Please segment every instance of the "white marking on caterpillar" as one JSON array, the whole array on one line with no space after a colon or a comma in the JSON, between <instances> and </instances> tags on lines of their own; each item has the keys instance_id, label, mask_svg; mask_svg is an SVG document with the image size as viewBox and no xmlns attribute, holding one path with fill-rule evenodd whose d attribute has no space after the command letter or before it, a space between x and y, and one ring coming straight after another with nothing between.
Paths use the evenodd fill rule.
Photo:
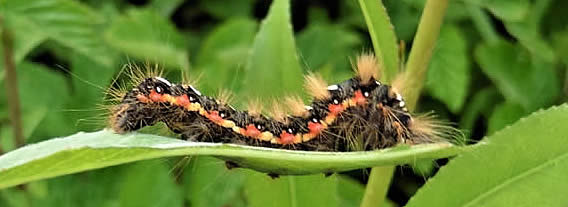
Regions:
<instances>
[{"instance_id":1,"label":"white marking on caterpillar","mask_svg":"<svg viewBox=\"0 0 568 207\"><path fill-rule=\"evenodd\" d=\"M165 83L167 86L171 87L172 85L169 81L161 77L154 77L161 82Z\"/></svg>"},{"instance_id":2,"label":"white marking on caterpillar","mask_svg":"<svg viewBox=\"0 0 568 207\"><path fill-rule=\"evenodd\" d=\"M189 85L189 86L197 95L201 96L202 95L201 92L194 88L193 86Z\"/></svg>"},{"instance_id":3,"label":"white marking on caterpillar","mask_svg":"<svg viewBox=\"0 0 568 207\"><path fill-rule=\"evenodd\" d=\"M326 88L329 90L339 90L339 89L338 85L330 85Z\"/></svg>"},{"instance_id":4,"label":"white marking on caterpillar","mask_svg":"<svg viewBox=\"0 0 568 207\"><path fill-rule=\"evenodd\" d=\"M403 98L402 97L399 93L396 93L396 98L398 101L402 101Z\"/></svg>"}]
</instances>

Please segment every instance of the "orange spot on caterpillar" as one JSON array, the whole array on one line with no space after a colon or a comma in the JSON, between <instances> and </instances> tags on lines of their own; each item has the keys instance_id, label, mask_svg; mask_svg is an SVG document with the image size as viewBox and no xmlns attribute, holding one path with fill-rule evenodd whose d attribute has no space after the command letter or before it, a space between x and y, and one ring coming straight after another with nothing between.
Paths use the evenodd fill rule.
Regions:
<instances>
[{"instance_id":1,"label":"orange spot on caterpillar","mask_svg":"<svg viewBox=\"0 0 568 207\"><path fill-rule=\"evenodd\" d=\"M188 96L185 93L184 95L176 97L176 103L177 105L185 107L189 105L190 103Z\"/></svg>"},{"instance_id":2,"label":"orange spot on caterpillar","mask_svg":"<svg viewBox=\"0 0 568 207\"><path fill-rule=\"evenodd\" d=\"M362 90L357 90L355 93L354 100L357 105L362 105L366 103L366 100L361 91Z\"/></svg>"},{"instance_id":3,"label":"orange spot on caterpillar","mask_svg":"<svg viewBox=\"0 0 568 207\"><path fill-rule=\"evenodd\" d=\"M303 142L306 142L311 140L317 136L317 134L314 134L310 132L311 133L305 134L303 134L302 139Z\"/></svg>"},{"instance_id":4,"label":"orange spot on caterpillar","mask_svg":"<svg viewBox=\"0 0 568 207\"><path fill-rule=\"evenodd\" d=\"M206 115L208 119L209 119L215 123L221 123L223 122L223 118L220 116L219 115L218 111L212 111L207 115Z\"/></svg>"},{"instance_id":5,"label":"orange spot on caterpillar","mask_svg":"<svg viewBox=\"0 0 568 207\"><path fill-rule=\"evenodd\" d=\"M279 143L282 144L293 144L295 140L295 136L292 134L288 133L284 131L282 131L282 133L280 135Z\"/></svg>"},{"instance_id":6,"label":"orange spot on caterpillar","mask_svg":"<svg viewBox=\"0 0 568 207\"><path fill-rule=\"evenodd\" d=\"M153 90L152 90L150 94L149 93L149 97L152 101L156 102L158 102L162 101L162 95L158 93Z\"/></svg>"},{"instance_id":7,"label":"orange spot on caterpillar","mask_svg":"<svg viewBox=\"0 0 568 207\"><path fill-rule=\"evenodd\" d=\"M342 105L338 104L329 104L328 108L331 114L336 115L340 113L345 109Z\"/></svg>"},{"instance_id":8,"label":"orange spot on caterpillar","mask_svg":"<svg viewBox=\"0 0 568 207\"><path fill-rule=\"evenodd\" d=\"M139 94L135 97L141 102L144 103L149 103L150 101L146 96Z\"/></svg>"},{"instance_id":9,"label":"orange spot on caterpillar","mask_svg":"<svg viewBox=\"0 0 568 207\"><path fill-rule=\"evenodd\" d=\"M308 128L311 134L318 134L324 129L323 125L319 123L309 122L308 124Z\"/></svg>"},{"instance_id":10,"label":"orange spot on caterpillar","mask_svg":"<svg viewBox=\"0 0 568 207\"><path fill-rule=\"evenodd\" d=\"M247 124L246 130L244 134L245 136L254 137L252 138L257 138L261 133L253 124L249 124L248 126Z\"/></svg>"}]
</instances>

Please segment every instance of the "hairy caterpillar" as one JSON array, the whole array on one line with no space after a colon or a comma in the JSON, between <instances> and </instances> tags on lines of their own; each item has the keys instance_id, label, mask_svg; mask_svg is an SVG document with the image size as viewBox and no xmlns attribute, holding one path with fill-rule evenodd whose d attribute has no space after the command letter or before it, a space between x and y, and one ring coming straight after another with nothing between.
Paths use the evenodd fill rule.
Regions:
<instances>
[{"instance_id":1,"label":"hairy caterpillar","mask_svg":"<svg viewBox=\"0 0 568 207\"><path fill-rule=\"evenodd\" d=\"M162 121L174 132L191 141L232 143L266 147L302 150L325 151L346 151L369 150L384 148L401 143L418 143L442 141L451 136L453 128L439 124L428 116L413 116L407 110L403 97L390 86L381 83L378 79L378 71L376 59L373 55L363 55L358 57L355 69L356 75L352 78L337 84L329 85L318 75L308 74L305 78L305 89L314 98L310 105L305 105L300 98L289 97L284 99L292 114L284 114L276 106L271 117L261 114L255 106L247 110L236 110L225 101L215 99L204 95L190 84L172 84L167 80L156 75L138 79L134 87L120 98L120 103L111 109L110 128L119 133L133 131Z\"/></svg>"}]
</instances>

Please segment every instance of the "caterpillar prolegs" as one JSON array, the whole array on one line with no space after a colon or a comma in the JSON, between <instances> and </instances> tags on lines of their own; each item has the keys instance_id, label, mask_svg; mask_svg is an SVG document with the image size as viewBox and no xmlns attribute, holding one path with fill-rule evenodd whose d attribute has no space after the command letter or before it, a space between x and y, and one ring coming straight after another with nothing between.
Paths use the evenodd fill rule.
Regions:
<instances>
[{"instance_id":1,"label":"caterpillar prolegs","mask_svg":"<svg viewBox=\"0 0 568 207\"><path fill-rule=\"evenodd\" d=\"M417 143L446 141L454 128L443 125L428 116L414 116L407 110L403 97L390 86L382 83L378 80L378 70L375 57L371 55L361 55L357 60L354 77L337 84L329 85L318 75L308 74L305 78L305 89L314 98L309 105L305 105L300 98L284 98L291 114L284 114L276 110L269 116L264 115L253 108L248 110L237 110L227 103L204 95L190 84L172 84L167 80L158 76L147 77L139 80L134 87L123 96L119 104L113 107L110 122L111 129L119 133L133 131L162 121L174 132L180 134L184 139L201 142L232 143L275 148L316 151L347 151L370 150L389 147L402 143Z\"/></svg>"}]
</instances>

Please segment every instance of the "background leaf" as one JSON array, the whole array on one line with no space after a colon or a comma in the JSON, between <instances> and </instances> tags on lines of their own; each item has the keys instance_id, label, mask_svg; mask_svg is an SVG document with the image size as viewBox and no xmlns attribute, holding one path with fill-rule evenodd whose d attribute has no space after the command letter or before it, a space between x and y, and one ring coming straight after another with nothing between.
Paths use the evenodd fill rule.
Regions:
<instances>
[{"instance_id":1,"label":"background leaf","mask_svg":"<svg viewBox=\"0 0 568 207\"><path fill-rule=\"evenodd\" d=\"M452 113L458 113L464 105L470 83L469 64L467 52L468 50L465 36L456 26L447 26L442 28L439 40L438 41L427 74L427 79L425 86L432 95L446 104Z\"/></svg>"},{"instance_id":2,"label":"background leaf","mask_svg":"<svg viewBox=\"0 0 568 207\"><path fill-rule=\"evenodd\" d=\"M246 206L246 199L242 196L244 188L243 187L246 180L246 174L250 172L245 169L235 169L227 170L224 161L212 157L202 156L197 157L192 157L190 166L185 171L184 176L184 180L186 188L186 197L192 206L198 207L221 206L231 205L232 206ZM209 196L214 193L217 196Z\"/></svg>"},{"instance_id":3,"label":"background leaf","mask_svg":"<svg viewBox=\"0 0 568 207\"><path fill-rule=\"evenodd\" d=\"M246 194L250 201L249 206L255 207L268 206L279 207L296 206L300 207L303 206L307 207L312 206L338 206L337 193L337 180L335 176L327 178L321 174L316 175L296 176L288 176L277 179L273 179L267 176L258 175L256 176L248 176ZM312 190L319 189L317 194Z\"/></svg>"},{"instance_id":4,"label":"background leaf","mask_svg":"<svg viewBox=\"0 0 568 207\"><path fill-rule=\"evenodd\" d=\"M530 8L530 4L529 0L508 0L504 1L496 0L464 0L466 2L481 6L489 10L495 15L500 18L509 21L522 21L529 12Z\"/></svg>"},{"instance_id":5,"label":"background leaf","mask_svg":"<svg viewBox=\"0 0 568 207\"><path fill-rule=\"evenodd\" d=\"M105 40L112 46L128 54L143 60L151 60L172 67L176 67L185 70L189 70L188 54L184 48L185 41L182 35L178 32L174 26L152 10L148 9L131 9L123 16L115 20L110 27L104 34Z\"/></svg>"},{"instance_id":6,"label":"background leaf","mask_svg":"<svg viewBox=\"0 0 568 207\"><path fill-rule=\"evenodd\" d=\"M154 160L155 161L146 161L129 166L124 175L124 179L120 181L120 189L119 196L120 206L181 206L183 202L183 199L180 187L176 185L174 178L169 175L169 166L164 165L162 162ZM155 179L146 179L150 177Z\"/></svg>"},{"instance_id":7,"label":"background leaf","mask_svg":"<svg viewBox=\"0 0 568 207\"><path fill-rule=\"evenodd\" d=\"M568 180L568 174L565 173L568 168L568 157L565 147L568 143L568 129L562 121L568 119L568 105L562 105L544 111L540 111L485 139L486 144L478 146L475 150L462 154L453 160L422 188L410 201L407 206L561 206L567 202L567 198L551 192L561 192L565 190L565 184L564 180Z\"/></svg>"},{"instance_id":8,"label":"background leaf","mask_svg":"<svg viewBox=\"0 0 568 207\"><path fill-rule=\"evenodd\" d=\"M360 51L356 48L362 41L360 37L355 33L343 27L334 25L324 24L313 24L301 32L297 37L298 49L299 49L302 62L308 70L321 72L320 70L327 64L337 66L333 68L329 78L336 78L336 81L342 81L345 79L339 79L335 74L339 72L351 67L349 60L356 57L353 55ZM328 43L333 42L333 44Z\"/></svg>"},{"instance_id":9,"label":"background leaf","mask_svg":"<svg viewBox=\"0 0 568 207\"><path fill-rule=\"evenodd\" d=\"M288 0L275 0L271 6L267 16L263 21L255 38L245 71L243 90L251 97L266 98L281 94L300 91L302 87L302 70L299 64L293 34L292 27L290 23L290 4ZM278 83L277 85L271 83Z\"/></svg>"},{"instance_id":10,"label":"background leaf","mask_svg":"<svg viewBox=\"0 0 568 207\"><path fill-rule=\"evenodd\" d=\"M249 55L253 39L257 29L257 23L249 19L243 18L234 18L227 21L212 30L208 36L203 42L195 61L195 72L203 75L201 78L208 81L200 83L200 86L204 88L203 92L208 92L214 95L215 89L224 88L239 89L241 85L241 80L243 76L243 70L246 64L246 60Z\"/></svg>"},{"instance_id":11,"label":"background leaf","mask_svg":"<svg viewBox=\"0 0 568 207\"><path fill-rule=\"evenodd\" d=\"M484 72L488 75L508 101L520 104L526 111L531 111L550 104L558 97L559 91L559 78L551 64L533 59L517 45L513 45L504 41L500 41L499 43L491 45L482 45L477 48L475 52L475 57Z\"/></svg>"},{"instance_id":12,"label":"background leaf","mask_svg":"<svg viewBox=\"0 0 568 207\"><path fill-rule=\"evenodd\" d=\"M494 106L503 100L496 88L491 87L489 88L485 88L476 93L473 97L469 102L466 107L460 121L460 129L465 130L469 134L474 131L475 122L483 117L488 118L492 112Z\"/></svg>"},{"instance_id":13,"label":"background leaf","mask_svg":"<svg viewBox=\"0 0 568 207\"><path fill-rule=\"evenodd\" d=\"M489 119L488 128L488 134L492 134L497 131L504 128L509 125L513 123L523 117L526 113L524 109L520 106L516 104L513 104L506 102L498 105L494 110Z\"/></svg>"},{"instance_id":14,"label":"background leaf","mask_svg":"<svg viewBox=\"0 0 568 207\"><path fill-rule=\"evenodd\" d=\"M359 3L366 22L373 43L374 53L376 54L382 73L381 80L387 83L391 82L398 72L400 67L399 52L396 35L395 34L388 15L381 1L369 0L359 0Z\"/></svg>"},{"instance_id":15,"label":"background leaf","mask_svg":"<svg viewBox=\"0 0 568 207\"><path fill-rule=\"evenodd\" d=\"M101 38L100 33L96 28L103 23L104 19L96 12L76 1L66 0L32 0L26 1L12 0L2 1L2 7L7 19L16 19L14 20L8 20L16 34L21 30L31 34L25 37L31 37L30 42L25 45L19 45L23 48L31 48L43 39L40 34L43 34L49 38L54 40L59 44L63 45L83 54L104 65L110 66L113 62L112 52L106 47ZM30 35L35 33L39 35Z\"/></svg>"},{"instance_id":16,"label":"background leaf","mask_svg":"<svg viewBox=\"0 0 568 207\"><path fill-rule=\"evenodd\" d=\"M244 17L248 16L253 8L252 7L251 0L234 0L230 1L216 0L209 0L207 1L201 1L200 6L204 8L208 12L218 18L225 18Z\"/></svg>"}]
</instances>

